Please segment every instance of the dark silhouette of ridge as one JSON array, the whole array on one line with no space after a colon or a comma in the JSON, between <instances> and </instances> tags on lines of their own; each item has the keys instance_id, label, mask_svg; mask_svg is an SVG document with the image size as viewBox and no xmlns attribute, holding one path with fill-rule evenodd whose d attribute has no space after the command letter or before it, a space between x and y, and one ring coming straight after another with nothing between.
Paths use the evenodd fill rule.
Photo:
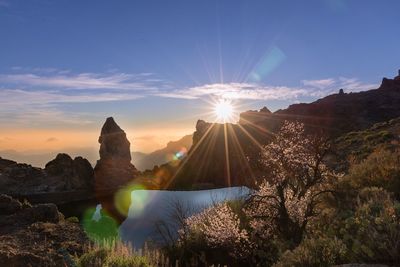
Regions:
<instances>
[{"instance_id":1,"label":"dark silhouette of ridge","mask_svg":"<svg viewBox=\"0 0 400 267\"><path fill-rule=\"evenodd\" d=\"M383 78L382 83L378 89L354 93L344 93L342 89L336 94L330 95L311 103L292 104L287 108L272 113L265 107L258 111L247 111L242 113L238 124L222 124L208 123L199 119L196 125L196 130L193 135L193 144L187 156L181 163L170 179L169 188L225 187L224 186L254 185L255 180L264 178L260 159L261 147L268 143L273 135L280 127L285 120L303 122L308 133L316 133L324 135L330 138L335 138L348 132L366 129L377 123L400 117L400 74L393 79Z\"/></svg>"}]
</instances>

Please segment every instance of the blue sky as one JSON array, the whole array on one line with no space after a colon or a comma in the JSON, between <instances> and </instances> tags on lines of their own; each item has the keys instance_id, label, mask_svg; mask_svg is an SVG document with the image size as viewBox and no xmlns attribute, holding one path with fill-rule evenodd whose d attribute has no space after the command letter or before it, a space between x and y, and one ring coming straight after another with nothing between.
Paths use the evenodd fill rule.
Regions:
<instances>
[{"instance_id":1,"label":"blue sky","mask_svg":"<svg viewBox=\"0 0 400 267\"><path fill-rule=\"evenodd\" d=\"M28 1L0 0L0 129L0 149L7 149L25 137L8 142L17 131L41 131L44 140L51 138L50 131L87 131L97 135L102 123L107 116L114 116L129 133L132 140L150 140L134 143L138 149L147 150L162 146L163 142L193 131L197 119L213 120L211 100L228 97L236 104L238 113L248 109L258 109L265 105L274 110L298 102L308 102L343 88L347 91L359 91L376 87L383 76L393 77L400 66L400 1L327 0L313 1L113 1L64 1L36 0ZM58 145L68 146L71 140L65 140Z\"/></svg>"}]
</instances>

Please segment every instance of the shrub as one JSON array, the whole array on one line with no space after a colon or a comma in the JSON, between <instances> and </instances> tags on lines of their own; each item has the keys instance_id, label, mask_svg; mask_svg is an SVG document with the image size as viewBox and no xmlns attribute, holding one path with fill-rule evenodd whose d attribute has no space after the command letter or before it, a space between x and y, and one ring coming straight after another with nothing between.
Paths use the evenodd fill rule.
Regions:
<instances>
[{"instance_id":1,"label":"shrub","mask_svg":"<svg viewBox=\"0 0 400 267\"><path fill-rule=\"evenodd\" d=\"M75 216L71 216L73 217L69 217L65 220L72 223L79 223L79 218Z\"/></svg>"},{"instance_id":2,"label":"shrub","mask_svg":"<svg viewBox=\"0 0 400 267\"><path fill-rule=\"evenodd\" d=\"M398 150L393 151L381 149L377 149L366 158L365 160L360 163L353 164L350 168L349 173L341 183L348 183L349 188L348 189L352 191L359 191L366 187L381 187L395 194L396 199L400 199L400 151Z\"/></svg>"},{"instance_id":3,"label":"shrub","mask_svg":"<svg viewBox=\"0 0 400 267\"><path fill-rule=\"evenodd\" d=\"M108 251L103 248L99 248L101 249L94 249L84 254L80 257L78 261L78 265L81 267L100 267L104 266L105 263L108 255Z\"/></svg>"},{"instance_id":4,"label":"shrub","mask_svg":"<svg viewBox=\"0 0 400 267\"><path fill-rule=\"evenodd\" d=\"M110 243L105 247L100 247L99 245L89 248L89 252L82 255L78 260L78 266L83 267L144 267L153 266L149 263L153 260L155 265L157 265L159 259L150 259L147 257L141 256L140 253L135 252L130 246L120 242L115 241L115 242Z\"/></svg>"},{"instance_id":5,"label":"shrub","mask_svg":"<svg viewBox=\"0 0 400 267\"><path fill-rule=\"evenodd\" d=\"M345 225L342 231L343 239L349 249L349 260L356 262L379 263L384 263L397 266L400 264L400 205L397 201L393 200L388 192L380 188L365 188L360 193L357 199L356 209L353 216L349 218L345 221Z\"/></svg>"},{"instance_id":6,"label":"shrub","mask_svg":"<svg viewBox=\"0 0 400 267\"><path fill-rule=\"evenodd\" d=\"M347 249L344 243L339 239L335 237L334 238L324 237L320 237L318 238L313 238L305 239L298 247L291 251L289 250L282 255L280 261L273 266L276 267L328 267L333 265L342 263L344 261Z\"/></svg>"},{"instance_id":7,"label":"shrub","mask_svg":"<svg viewBox=\"0 0 400 267\"><path fill-rule=\"evenodd\" d=\"M106 262L106 266L109 267L145 267L150 266L146 259L143 257L138 256L130 257L124 257L112 256L114 257L109 257Z\"/></svg>"}]
</instances>

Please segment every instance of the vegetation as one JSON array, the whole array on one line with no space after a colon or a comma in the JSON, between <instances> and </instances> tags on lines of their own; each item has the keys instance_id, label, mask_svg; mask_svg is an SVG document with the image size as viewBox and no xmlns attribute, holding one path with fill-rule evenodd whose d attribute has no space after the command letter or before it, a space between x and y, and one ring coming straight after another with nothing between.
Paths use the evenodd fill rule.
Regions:
<instances>
[{"instance_id":1,"label":"vegetation","mask_svg":"<svg viewBox=\"0 0 400 267\"><path fill-rule=\"evenodd\" d=\"M269 175L244 201L217 203L199 213L189 216L183 212L179 214L179 236L175 242L170 242L166 251L169 257L176 259L184 266L191 266L193 262L207 266L218 264L232 266L327 266L348 263L377 263L395 266L400 266L400 151L393 142L391 147L376 146L369 155L361 159L348 162L348 172L339 174L333 171L325 164L331 148L328 142L321 137L306 135L303 124L295 123L285 123L281 130L270 144L264 147L261 159ZM386 138L387 134L380 130L378 137ZM368 137L364 140L371 140L376 137Z\"/></svg>"},{"instance_id":2,"label":"vegetation","mask_svg":"<svg viewBox=\"0 0 400 267\"><path fill-rule=\"evenodd\" d=\"M135 251L128 246L117 242L109 244L109 236L99 235L104 229L98 229L93 221L91 227L93 237L106 239L106 245L93 247L77 261L79 266L184 266L273 266L277 267L328 266L349 263L375 263L400 266L400 150L397 143L391 141L390 146L377 144L390 136L381 127L397 125L397 120L389 123L373 126L377 133L349 133L343 140L351 143L362 136L365 142L375 142L368 149L362 148L358 158L350 157L346 164L345 173L337 173L325 163L332 153L332 144L320 136L313 136L305 133L303 124L286 122L270 143L264 147L260 161L268 174L245 199L217 203L197 213L181 203L177 203L172 207L171 220L167 222L158 222L156 229L159 234L158 244L162 244L162 250L147 248L143 251Z\"/></svg>"},{"instance_id":3,"label":"vegetation","mask_svg":"<svg viewBox=\"0 0 400 267\"><path fill-rule=\"evenodd\" d=\"M395 149L399 146L400 128L400 117L386 122L376 123L370 128L362 131L352 132L345 134L334 141L335 152L337 160L334 167L346 172L352 162L360 162L367 158L373 151L379 148L386 150L391 150Z\"/></svg>"},{"instance_id":4,"label":"vegetation","mask_svg":"<svg viewBox=\"0 0 400 267\"><path fill-rule=\"evenodd\" d=\"M89 247L87 252L77 259L77 266L82 267L139 267L162 266L169 266L169 260L165 257L157 250L145 248L140 250L135 250L128 244L115 240L111 241L109 240L102 243L96 243L96 245Z\"/></svg>"}]
</instances>

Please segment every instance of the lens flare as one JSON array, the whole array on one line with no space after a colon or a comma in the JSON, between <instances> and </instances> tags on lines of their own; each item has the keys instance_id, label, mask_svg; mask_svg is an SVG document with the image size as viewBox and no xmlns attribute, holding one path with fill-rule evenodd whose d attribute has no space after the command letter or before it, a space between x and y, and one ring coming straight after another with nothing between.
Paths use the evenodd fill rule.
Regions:
<instances>
[{"instance_id":1,"label":"lens flare","mask_svg":"<svg viewBox=\"0 0 400 267\"><path fill-rule=\"evenodd\" d=\"M186 155L187 151L188 150L184 147L182 147L179 151L174 154L173 159L174 161L179 160L180 160Z\"/></svg>"},{"instance_id":2,"label":"lens flare","mask_svg":"<svg viewBox=\"0 0 400 267\"><path fill-rule=\"evenodd\" d=\"M148 190L143 189L139 189L131 192L131 199L132 201L131 206L129 212L129 217L132 218L140 216L149 202L150 198Z\"/></svg>"},{"instance_id":3,"label":"lens flare","mask_svg":"<svg viewBox=\"0 0 400 267\"><path fill-rule=\"evenodd\" d=\"M82 226L88 237L93 241L99 243L104 243L108 241L112 241L120 238L118 224L115 220L104 211L102 209L100 204L95 207L93 207L86 210L83 215L82 222Z\"/></svg>"},{"instance_id":4,"label":"lens flare","mask_svg":"<svg viewBox=\"0 0 400 267\"><path fill-rule=\"evenodd\" d=\"M232 101L222 99L217 102L214 107L214 112L217 117L217 119L223 122L226 122L230 121L233 115L233 106L231 102Z\"/></svg>"},{"instance_id":5,"label":"lens flare","mask_svg":"<svg viewBox=\"0 0 400 267\"><path fill-rule=\"evenodd\" d=\"M135 210L139 209L143 209L145 205L147 200L147 196L142 194L141 194L139 198L135 192L140 191L142 191L146 189L143 185L137 184L133 184L135 185L129 185L122 189L118 190L114 197L114 204L119 213L124 216L130 216L131 212L132 212L132 208Z\"/></svg>"},{"instance_id":6,"label":"lens flare","mask_svg":"<svg viewBox=\"0 0 400 267\"><path fill-rule=\"evenodd\" d=\"M261 59L256 66L251 72L249 75L248 80L252 82L259 82L266 78L269 74L277 68L286 59L286 55L279 47L275 46L271 47Z\"/></svg>"}]
</instances>

